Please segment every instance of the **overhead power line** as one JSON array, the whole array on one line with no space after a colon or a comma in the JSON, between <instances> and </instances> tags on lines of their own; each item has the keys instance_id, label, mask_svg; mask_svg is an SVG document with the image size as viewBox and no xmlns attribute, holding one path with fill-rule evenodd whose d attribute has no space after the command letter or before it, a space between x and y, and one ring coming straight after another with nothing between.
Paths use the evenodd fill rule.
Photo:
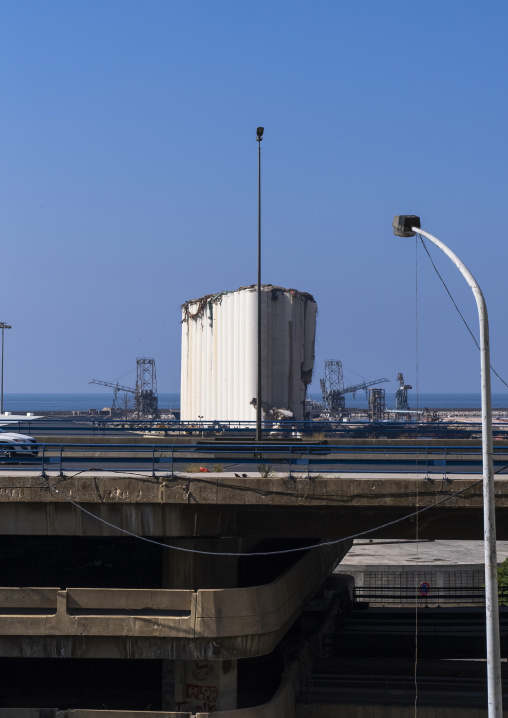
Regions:
<instances>
[{"instance_id":1,"label":"overhead power line","mask_svg":"<svg viewBox=\"0 0 508 718\"><path fill-rule=\"evenodd\" d=\"M418 234L418 235L436 273L443 285L455 308L462 320L473 340L478 350L480 350L480 346L474 334L460 310L451 293L443 278L439 272L430 254L423 237ZM508 384L490 364L490 369L503 384L508 388Z\"/></svg>"},{"instance_id":2,"label":"overhead power line","mask_svg":"<svg viewBox=\"0 0 508 718\"><path fill-rule=\"evenodd\" d=\"M90 511L71 499L56 488L48 483L48 487L77 509L107 526L124 534L145 542L165 548L190 553L220 557L220 556L233 557L252 557L269 556L295 553L328 546L336 545L344 541L349 541L385 528L395 525L445 503L482 483L481 479L467 487L451 494L444 498L434 503L410 513L402 517L364 531L338 539L318 543L306 546L271 551L244 553L208 551L186 548L165 543L136 534L111 523Z\"/></svg>"}]
</instances>

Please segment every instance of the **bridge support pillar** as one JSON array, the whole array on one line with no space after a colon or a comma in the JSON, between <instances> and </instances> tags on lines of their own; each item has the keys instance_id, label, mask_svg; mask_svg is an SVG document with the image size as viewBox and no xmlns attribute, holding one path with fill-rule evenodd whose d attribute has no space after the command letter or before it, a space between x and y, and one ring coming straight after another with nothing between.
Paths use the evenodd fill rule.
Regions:
<instances>
[{"instance_id":1,"label":"bridge support pillar","mask_svg":"<svg viewBox=\"0 0 508 718\"><path fill-rule=\"evenodd\" d=\"M237 705L237 660L163 660L162 703L163 710L189 712L193 713L235 709ZM164 588L193 590L219 588L238 588L238 558L234 556L217 556L195 553L192 550L234 554L247 551L258 542L258 538L252 539L248 537L243 539L235 538L182 538L170 538L167 543L192 551L169 549L164 550L162 573Z\"/></svg>"},{"instance_id":2,"label":"bridge support pillar","mask_svg":"<svg viewBox=\"0 0 508 718\"><path fill-rule=\"evenodd\" d=\"M222 553L231 553L244 552L256 543L258 539L253 540L236 538L199 538L170 538L168 543L190 551L186 551L171 549L165 549L163 554L162 583L164 588L193 590L217 588L238 588L238 563L239 559L235 556L216 556L191 552L193 550Z\"/></svg>"},{"instance_id":3,"label":"bridge support pillar","mask_svg":"<svg viewBox=\"0 0 508 718\"><path fill-rule=\"evenodd\" d=\"M214 712L220 710L231 710L237 708L237 660L219 660L215 661L201 660L186 661L182 660L163 661L163 710L195 713L200 712Z\"/></svg>"}]
</instances>

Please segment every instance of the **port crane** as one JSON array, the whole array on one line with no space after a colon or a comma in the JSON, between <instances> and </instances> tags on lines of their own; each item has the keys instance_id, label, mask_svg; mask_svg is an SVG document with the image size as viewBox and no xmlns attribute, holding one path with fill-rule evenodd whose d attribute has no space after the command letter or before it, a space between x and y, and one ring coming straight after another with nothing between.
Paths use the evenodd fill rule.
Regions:
<instances>
[{"instance_id":1,"label":"port crane","mask_svg":"<svg viewBox=\"0 0 508 718\"><path fill-rule=\"evenodd\" d=\"M130 393L134 394L137 392L134 388L121 385L117 382L116 383L94 379L94 380L89 381L89 384L93 384L113 388L113 396L112 409L113 411L122 409L118 400L118 393Z\"/></svg>"},{"instance_id":2,"label":"port crane","mask_svg":"<svg viewBox=\"0 0 508 718\"><path fill-rule=\"evenodd\" d=\"M120 392L134 394L135 409L139 418L143 416L158 417L158 402L155 363L155 359L142 357L136 360L137 368L136 387L130 387L122 385L117 382L111 382L99 380L92 380L88 383L98 385L109 387L113 389L113 400L112 409L115 410L121 409L118 400L118 395Z\"/></svg>"},{"instance_id":3,"label":"port crane","mask_svg":"<svg viewBox=\"0 0 508 718\"><path fill-rule=\"evenodd\" d=\"M404 410L409 409L408 404L408 390L413 388L412 386L404 383L403 373L401 371L397 376L397 380L399 383L399 387L395 393L395 409L400 410Z\"/></svg>"},{"instance_id":4,"label":"port crane","mask_svg":"<svg viewBox=\"0 0 508 718\"><path fill-rule=\"evenodd\" d=\"M367 388L381 383L389 382L389 379L383 378L371 381L366 381L354 385L344 386L342 366L342 362L334 360L325 361L325 378L320 380L323 402L328 412L342 414L345 410L345 394L352 394L355 396L356 392L363 390L367 391Z\"/></svg>"}]
</instances>

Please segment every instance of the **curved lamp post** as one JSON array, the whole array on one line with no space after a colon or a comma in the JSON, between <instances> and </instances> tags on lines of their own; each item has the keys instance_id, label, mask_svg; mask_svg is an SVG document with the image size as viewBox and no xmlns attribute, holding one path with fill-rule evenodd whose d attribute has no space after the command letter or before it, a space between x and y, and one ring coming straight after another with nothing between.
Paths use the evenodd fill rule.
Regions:
<instances>
[{"instance_id":1,"label":"curved lamp post","mask_svg":"<svg viewBox=\"0 0 508 718\"><path fill-rule=\"evenodd\" d=\"M502 701L499 620L497 569L495 512L495 496L493 466L492 415L491 402L489 331L487 309L484 297L478 284L463 262L440 240L420 228L420 218L412 215L395 216L392 224L395 235L406 237L421 235L427 238L447 255L463 275L473 292L478 307L480 332L482 429L483 483L484 528L486 620L488 700L488 718L503 718Z\"/></svg>"}]
</instances>

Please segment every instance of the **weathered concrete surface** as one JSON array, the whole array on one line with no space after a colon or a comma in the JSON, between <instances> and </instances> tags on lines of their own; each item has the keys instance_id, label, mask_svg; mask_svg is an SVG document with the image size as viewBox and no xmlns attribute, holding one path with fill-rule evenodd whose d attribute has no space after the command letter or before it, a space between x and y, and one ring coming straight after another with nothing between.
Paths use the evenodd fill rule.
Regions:
<instances>
[{"instance_id":1,"label":"weathered concrete surface","mask_svg":"<svg viewBox=\"0 0 508 718\"><path fill-rule=\"evenodd\" d=\"M351 549L341 562L341 568L361 565L377 567L381 565L396 567L404 566L417 567L422 564L435 566L438 571L440 567L450 567L451 571L467 566L484 564L484 541L428 541L411 543L403 542L391 542L363 539L356 540ZM508 541L497 541L497 559L499 563L508 558Z\"/></svg>"},{"instance_id":2,"label":"weathered concrete surface","mask_svg":"<svg viewBox=\"0 0 508 718\"><path fill-rule=\"evenodd\" d=\"M310 705L298 704L296 714L297 718L347 718L415 718L415 705L402 706L398 705L373 705L369 704L361 705L354 705L331 703L322 703ZM488 714L487 709L464 707L419 705L417 715L421 718L467 718L487 718ZM508 717L508 710L503 710L503 715Z\"/></svg>"},{"instance_id":3,"label":"weathered concrete surface","mask_svg":"<svg viewBox=\"0 0 508 718\"><path fill-rule=\"evenodd\" d=\"M0 718L191 718L192 714L187 712L151 711L95 710L78 709L60 710L56 709L10 708L4 709L0 708ZM279 689L270 701L262 705L249 708L193 714L196 718L295 718L295 706L296 682L295 677L289 676L284 679Z\"/></svg>"},{"instance_id":4,"label":"weathered concrete surface","mask_svg":"<svg viewBox=\"0 0 508 718\"><path fill-rule=\"evenodd\" d=\"M304 605L319 588L330 572L351 546L351 541L339 545L327 546L307 552L290 568L270 584L248 588L226 589L207 589L198 591L110 589L0 588L0 656L56 657L165 658L218 660L263 655L272 651L299 615Z\"/></svg>"},{"instance_id":5,"label":"weathered concrete surface","mask_svg":"<svg viewBox=\"0 0 508 718\"><path fill-rule=\"evenodd\" d=\"M441 504L419 514L419 537L439 539L481 539L483 535L483 506L481 476L473 474L462 475L454 474L452 480L427 481L417 474L357 474L305 477L272 476L265 478L257 476L236 477L225 474L162 476L152 477L149 473L132 475L122 473L88 472L61 478L54 474L45 479L32 472L4 473L0 476L0 526L3 534L60 535L119 535L106 522L127 531L147 536L271 536L323 538L344 538L406 517L418 508ZM503 475L495 478L498 540L508 540L508 477ZM414 518L370 532L369 537L415 538Z\"/></svg>"},{"instance_id":6,"label":"weathered concrete surface","mask_svg":"<svg viewBox=\"0 0 508 718\"><path fill-rule=\"evenodd\" d=\"M62 710L55 708L0 708L0 718L191 718L191 713L187 712L151 711L97 710L77 709Z\"/></svg>"},{"instance_id":7,"label":"weathered concrete surface","mask_svg":"<svg viewBox=\"0 0 508 718\"><path fill-rule=\"evenodd\" d=\"M36 472L3 472L0 476L0 502L24 502L61 503L69 499L83 503L161 503L225 505L274 505L319 507L324 504L353 506L358 505L415 505L416 497L420 506L425 506L465 489L465 493L444 505L475 507L482 505L481 474L454 474L447 480L425 481L421 474L403 473L394 475L389 473L349 473L339 476L335 474L306 477L270 476L247 475L243 478L224 473L214 474L182 474L172 477L165 475L151 476L149 472L142 473L86 471L59 477L55 472L44 479ZM500 507L508 507L508 476L502 475L495 478L496 504Z\"/></svg>"},{"instance_id":8,"label":"weathered concrete surface","mask_svg":"<svg viewBox=\"0 0 508 718\"><path fill-rule=\"evenodd\" d=\"M219 718L294 718L296 713L296 698L300 690L300 680L302 671L307 672L311 664L313 651L320 650L323 634L330 632L330 627L333 623L338 609L336 605L330 612L318 631L309 640L299 639L297 649L293 644L287 654L287 661L279 687L271 699L264 704L245 708L230 710L220 710L212 712L198 712L194 718L211 718L215 715ZM40 710L27 708L0 709L0 718L191 718L192 713L181 711L177 712L161 711L96 710L91 707L88 709L46 709Z\"/></svg>"}]
</instances>

